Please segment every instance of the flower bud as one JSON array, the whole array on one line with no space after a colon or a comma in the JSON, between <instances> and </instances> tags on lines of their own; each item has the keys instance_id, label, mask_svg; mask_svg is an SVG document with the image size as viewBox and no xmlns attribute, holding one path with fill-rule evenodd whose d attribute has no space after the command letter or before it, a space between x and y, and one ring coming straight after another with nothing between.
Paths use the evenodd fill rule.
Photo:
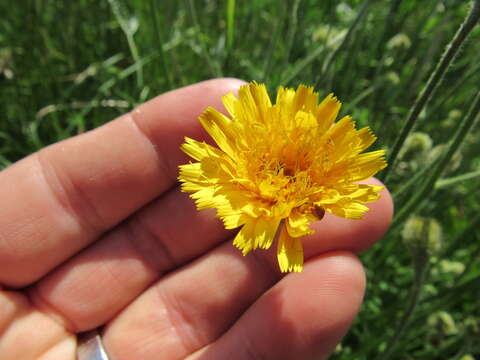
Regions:
<instances>
[{"instance_id":1,"label":"flower bud","mask_svg":"<svg viewBox=\"0 0 480 360\"><path fill-rule=\"evenodd\" d=\"M459 331L454 320L451 315L447 312L443 311L439 311L432 314L428 317L427 321L427 325L429 329L429 334L442 337L452 335L458 335Z\"/></svg>"},{"instance_id":2,"label":"flower bud","mask_svg":"<svg viewBox=\"0 0 480 360\"><path fill-rule=\"evenodd\" d=\"M421 168L425 167L425 159L431 151L433 145L433 141L428 134L421 132L414 132L408 136L400 151L399 156L400 161L399 162L396 171L400 176L404 176L408 173L416 172Z\"/></svg>"},{"instance_id":3,"label":"flower bud","mask_svg":"<svg viewBox=\"0 0 480 360\"><path fill-rule=\"evenodd\" d=\"M441 248L442 240L442 229L438 222L432 218L424 218L419 216L413 215L405 223L402 233L403 241L415 259L427 261L429 257L438 253Z\"/></svg>"},{"instance_id":4,"label":"flower bud","mask_svg":"<svg viewBox=\"0 0 480 360\"><path fill-rule=\"evenodd\" d=\"M464 330L466 335L475 338L479 338L480 336L480 318L476 318L472 316L469 316L464 320L463 325Z\"/></svg>"},{"instance_id":5,"label":"flower bud","mask_svg":"<svg viewBox=\"0 0 480 360\"><path fill-rule=\"evenodd\" d=\"M443 173L446 174L451 173L458 169L462 163L463 157L460 151L456 151L451 159L448 164ZM441 156L444 154L447 149L447 144L441 144L434 147L428 154L426 160L427 164L431 164Z\"/></svg>"},{"instance_id":6,"label":"flower bud","mask_svg":"<svg viewBox=\"0 0 480 360\"><path fill-rule=\"evenodd\" d=\"M411 41L409 37L404 33L398 33L390 39L387 43L387 47L388 49L392 49L400 47L407 49L411 46Z\"/></svg>"},{"instance_id":7,"label":"flower bud","mask_svg":"<svg viewBox=\"0 0 480 360\"><path fill-rule=\"evenodd\" d=\"M470 354L466 354L462 356L459 360L475 360L475 358Z\"/></svg>"},{"instance_id":8,"label":"flower bud","mask_svg":"<svg viewBox=\"0 0 480 360\"><path fill-rule=\"evenodd\" d=\"M412 132L407 138L399 154L400 158L405 161L409 161L419 157L428 152L432 149L433 143L432 139L428 134L421 132Z\"/></svg>"}]
</instances>

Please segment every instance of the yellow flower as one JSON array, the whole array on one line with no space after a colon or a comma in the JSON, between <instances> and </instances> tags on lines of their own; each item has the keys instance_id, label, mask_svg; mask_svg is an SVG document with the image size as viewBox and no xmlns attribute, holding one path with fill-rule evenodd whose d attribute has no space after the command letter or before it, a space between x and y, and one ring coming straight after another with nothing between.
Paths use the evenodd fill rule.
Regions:
<instances>
[{"instance_id":1,"label":"yellow flower","mask_svg":"<svg viewBox=\"0 0 480 360\"><path fill-rule=\"evenodd\" d=\"M199 162L181 165L179 179L182 183L182 191L191 193L198 209L215 208L227 229L242 227L232 243L245 255L256 248L268 249L276 240L278 262L282 272L303 270L303 251L301 237L313 233L310 224L322 218L325 211L345 218L360 219L368 209L364 204L378 199L382 187L357 183L372 176L387 165L382 150L360 154L377 139L368 127L357 130L349 115L334 123L341 104L331 93L318 105L318 95L312 88L301 85L296 90L280 87L273 106L264 85L253 82L240 88L238 98L230 93L222 98L230 117L225 116L213 108L208 107L198 120L217 144L219 148L188 138L180 149Z\"/></svg>"}]
</instances>

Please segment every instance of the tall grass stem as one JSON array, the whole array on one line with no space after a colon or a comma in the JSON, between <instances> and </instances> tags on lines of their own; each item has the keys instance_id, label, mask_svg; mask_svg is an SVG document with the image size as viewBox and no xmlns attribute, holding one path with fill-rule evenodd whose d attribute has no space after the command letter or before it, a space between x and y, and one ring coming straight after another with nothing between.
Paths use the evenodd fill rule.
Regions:
<instances>
[{"instance_id":1,"label":"tall grass stem","mask_svg":"<svg viewBox=\"0 0 480 360\"><path fill-rule=\"evenodd\" d=\"M480 17L480 0L474 0L471 8L468 14L451 41L447 46L436 67L430 76L425 86L419 94L408 115L400 134L397 138L388 159L389 166L384 170L380 179L384 182L386 182L391 171L393 169L400 150L409 134L413 129L419 115L433 95L434 95L450 66L468 35L476 25Z\"/></svg>"},{"instance_id":2,"label":"tall grass stem","mask_svg":"<svg viewBox=\"0 0 480 360\"><path fill-rule=\"evenodd\" d=\"M441 158L437 166L434 167L430 176L428 179L403 207L399 211L392 224L392 228L398 225L424 201L427 197L428 193L432 191L435 183L439 178L449 163L454 154L459 148L466 136L480 117L480 91L478 91L468 112L462 121L457 131L454 135L445 153Z\"/></svg>"},{"instance_id":3,"label":"tall grass stem","mask_svg":"<svg viewBox=\"0 0 480 360\"><path fill-rule=\"evenodd\" d=\"M409 324L412 317L421 297L421 292L429 269L428 262L426 261L421 263L416 263L415 268L415 279L410 291L408 305L393 334L384 351L377 356L375 360L388 360L393 354L397 346Z\"/></svg>"},{"instance_id":4,"label":"tall grass stem","mask_svg":"<svg viewBox=\"0 0 480 360\"><path fill-rule=\"evenodd\" d=\"M320 75L315 82L315 88L319 87L329 73L330 68L338 56L344 48L349 42L354 33L354 32L358 25L367 13L367 11L371 3L371 0L365 0L356 16L348 30L346 35L342 42L330 55L325 61L321 71Z\"/></svg>"},{"instance_id":5,"label":"tall grass stem","mask_svg":"<svg viewBox=\"0 0 480 360\"><path fill-rule=\"evenodd\" d=\"M451 186L456 185L462 182L474 179L480 177L480 169L475 171L474 171L450 178L440 180L435 183L435 189L440 189Z\"/></svg>"},{"instance_id":6,"label":"tall grass stem","mask_svg":"<svg viewBox=\"0 0 480 360\"><path fill-rule=\"evenodd\" d=\"M227 48L230 52L233 47L234 40L235 18L235 11L236 1L234 0L228 0L227 5Z\"/></svg>"},{"instance_id":7,"label":"tall grass stem","mask_svg":"<svg viewBox=\"0 0 480 360\"><path fill-rule=\"evenodd\" d=\"M289 26L286 39L285 62L288 64L293 46L294 41L297 30L298 22L298 10L301 0L294 0L292 7L291 15L290 20Z\"/></svg>"},{"instance_id":8,"label":"tall grass stem","mask_svg":"<svg viewBox=\"0 0 480 360\"><path fill-rule=\"evenodd\" d=\"M137 27L133 25L133 18L127 20L125 10L117 0L108 0L113 13L122 30L125 35L134 63L140 63L140 59L139 52L134 39L134 35L137 30ZM144 84L143 69L141 65L136 68L136 75L137 85L139 89L142 89Z\"/></svg>"},{"instance_id":9,"label":"tall grass stem","mask_svg":"<svg viewBox=\"0 0 480 360\"><path fill-rule=\"evenodd\" d=\"M152 17L154 26L155 38L157 42L160 55L161 64L165 79L169 90L173 88L173 83L171 75L167 63L167 57L163 47L164 40L163 37L163 32L158 22L157 16L158 12L157 5L157 1L153 0L150 0L151 17Z\"/></svg>"},{"instance_id":10,"label":"tall grass stem","mask_svg":"<svg viewBox=\"0 0 480 360\"><path fill-rule=\"evenodd\" d=\"M274 53L277 46L278 40L279 37L284 24L287 11L287 2L281 2L280 1L281 5L279 5L280 10L278 12L277 20L274 25L273 33L266 53L264 64L263 63L262 80L263 82L267 82L271 71L273 67L271 65L274 57Z\"/></svg>"},{"instance_id":11,"label":"tall grass stem","mask_svg":"<svg viewBox=\"0 0 480 360\"><path fill-rule=\"evenodd\" d=\"M208 65L213 76L217 77L221 77L222 73L219 66L213 60L209 53L205 43L199 35L200 33L200 26L197 15L195 5L193 0L188 0L187 2L193 24L196 30L197 38L200 45L201 53L202 51L202 56Z\"/></svg>"}]
</instances>

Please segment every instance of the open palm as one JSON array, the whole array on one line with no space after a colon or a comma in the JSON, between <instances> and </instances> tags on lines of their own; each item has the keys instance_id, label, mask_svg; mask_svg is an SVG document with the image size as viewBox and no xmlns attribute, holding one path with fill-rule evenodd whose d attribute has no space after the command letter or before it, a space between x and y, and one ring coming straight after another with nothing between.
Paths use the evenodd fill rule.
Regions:
<instances>
[{"instance_id":1,"label":"open palm","mask_svg":"<svg viewBox=\"0 0 480 360\"><path fill-rule=\"evenodd\" d=\"M243 83L234 79L218 79L197 84L161 95L131 112L95 130L49 147L0 172L0 287L0 359L75 360L77 344L76 334L101 326L105 348L111 360L238 359L321 359L329 355L349 327L362 301L365 284L363 268L353 253L365 249L381 237L390 222L392 211L391 197L385 190L380 201L372 204L364 221L347 220L328 215L315 225L316 234L304 240L306 262L303 273L283 275L278 271L275 254L268 251L257 251L245 257L230 244L233 233L226 231L212 211L197 211L188 196L178 191L176 180L179 164L188 161L179 148L184 136L208 139L196 118L208 104L221 109L220 96L239 87Z\"/></svg>"}]
</instances>

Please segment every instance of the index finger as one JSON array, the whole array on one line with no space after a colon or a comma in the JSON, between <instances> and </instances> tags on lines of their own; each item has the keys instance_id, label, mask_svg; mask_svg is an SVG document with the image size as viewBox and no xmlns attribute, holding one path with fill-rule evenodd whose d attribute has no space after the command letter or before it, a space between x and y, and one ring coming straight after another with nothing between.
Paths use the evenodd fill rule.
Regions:
<instances>
[{"instance_id":1,"label":"index finger","mask_svg":"<svg viewBox=\"0 0 480 360\"><path fill-rule=\"evenodd\" d=\"M139 107L133 111L95 130L51 146L22 160L0 173L0 196L2 203L0 210L0 283L15 287L24 286L38 279L60 263L96 239L99 235L122 221L130 214L161 194L176 182L177 165L187 158L178 150L184 136L206 138L205 134L196 118L209 105L222 108L221 96L238 88L243 82L235 79L217 79L193 85L164 94Z\"/></svg>"}]
</instances>

